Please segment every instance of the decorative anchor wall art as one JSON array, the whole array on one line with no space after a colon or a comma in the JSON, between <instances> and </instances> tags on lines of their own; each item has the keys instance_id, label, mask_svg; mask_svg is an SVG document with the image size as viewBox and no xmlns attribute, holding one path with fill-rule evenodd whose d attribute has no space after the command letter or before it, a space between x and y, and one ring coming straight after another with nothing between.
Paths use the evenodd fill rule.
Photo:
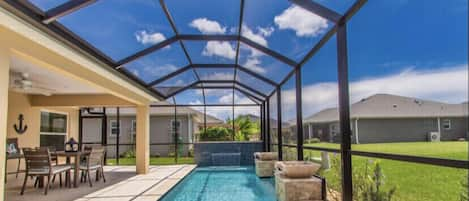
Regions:
<instances>
[{"instance_id":1,"label":"decorative anchor wall art","mask_svg":"<svg viewBox=\"0 0 469 201\"><path fill-rule=\"evenodd\" d=\"M13 124L15 125L13 126L15 130L18 134L22 134L26 131L28 127L27 125L23 125L23 123L24 119L23 114L19 114L18 119L19 123L19 127L17 124Z\"/></svg>"}]
</instances>

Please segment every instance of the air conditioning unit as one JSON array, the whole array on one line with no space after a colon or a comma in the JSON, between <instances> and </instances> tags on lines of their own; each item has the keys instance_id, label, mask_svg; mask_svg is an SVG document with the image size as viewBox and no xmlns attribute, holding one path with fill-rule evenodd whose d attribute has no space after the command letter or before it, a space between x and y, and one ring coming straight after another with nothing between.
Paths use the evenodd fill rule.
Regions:
<instances>
[{"instance_id":1,"label":"air conditioning unit","mask_svg":"<svg viewBox=\"0 0 469 201\"><path fill-rule=\"evenodd\" d=\"M428 135L428 141L433 142L439 142L440 140L440 133L438 132L430 132Z\"/></svg>"}]
</instances>

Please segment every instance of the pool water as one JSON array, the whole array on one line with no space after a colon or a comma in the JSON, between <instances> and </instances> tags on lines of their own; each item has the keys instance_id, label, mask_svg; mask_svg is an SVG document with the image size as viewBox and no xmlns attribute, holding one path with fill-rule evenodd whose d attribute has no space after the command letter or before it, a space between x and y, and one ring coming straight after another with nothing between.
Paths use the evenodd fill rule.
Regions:
<instances>
[{"instance_id":1,"label":"pool water","mask_svg":"<svg viewBox=\"0 0 469 201\"><path fill-rule=\"evenodd\" d=\"M273 178L261 179L256 176L253 167L204 167L200 168L197 168L162 198L161 201L275 201L275 191Z\"/></svg>"}]
</instances>

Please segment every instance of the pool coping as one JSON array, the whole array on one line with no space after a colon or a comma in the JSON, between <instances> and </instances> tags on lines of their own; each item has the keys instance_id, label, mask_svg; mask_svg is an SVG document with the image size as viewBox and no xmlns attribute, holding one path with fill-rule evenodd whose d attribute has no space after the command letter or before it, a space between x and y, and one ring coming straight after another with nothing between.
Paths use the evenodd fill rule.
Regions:
<instances>
[{"instance_id":1,"label":"pool coping","mask_svg":"<svg viewBox=\"0 0 469 201\"><path fill-rule=\"evenodd\" d=\"M178 180L178 181L159 197L157 201L161 200L178 185L183 181L187 179L189 175L190 175L200 166L196 165L195 166L195 167L190 170L183 178ZM178 172L177 170L175 173Z\"/></svg>"}]
</instances>

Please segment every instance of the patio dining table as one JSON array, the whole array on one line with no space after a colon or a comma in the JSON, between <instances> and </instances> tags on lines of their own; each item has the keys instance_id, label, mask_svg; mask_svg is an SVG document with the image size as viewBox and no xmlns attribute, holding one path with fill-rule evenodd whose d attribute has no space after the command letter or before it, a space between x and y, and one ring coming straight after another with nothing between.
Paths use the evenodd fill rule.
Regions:
<instances>
[{"instance_id":1,"label":"patio dining table","mask_svg":"<svg viewBox=\"0 0 469 201\"><path fill-rule=\"evenodd\" d=\"M74 172L73 186L76 187L74 188L78 187L78 183L80 168L80 161L83 155L84 156L85 156L91 152L84 151L70 152L60 151L56 151L53 155L57 156L58 157L65 157L66 159L66 163L68 164L72 164L69 162L71 162L70 158L74 157L74 164L73 162L74 168L73 166Z\"/></svg>"}]
</instances>

